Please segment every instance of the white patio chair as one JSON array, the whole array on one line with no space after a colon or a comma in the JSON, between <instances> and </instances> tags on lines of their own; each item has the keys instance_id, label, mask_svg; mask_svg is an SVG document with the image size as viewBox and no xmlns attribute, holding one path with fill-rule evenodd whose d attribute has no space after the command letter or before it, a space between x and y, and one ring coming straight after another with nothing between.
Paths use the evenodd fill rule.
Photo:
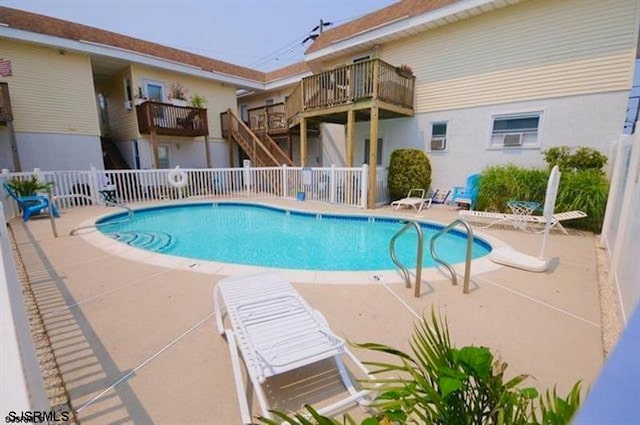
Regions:
<instances>
[{"instance_id":1,"label":"white patio chair","mask_svg":"<svg viewBox=\"0 0 640 425\"><path fill-rule=\"evenodd\" d=\"M430 208L433 198L425 198L426 191L423 189L410 189L406 197L392 202L391 206L398 210L401 207L413 207L418 214L427 202L427 208Z\"/></svg>"},{"instance_id":2,"label":"white patio chair","mask_svg":"<svg viewBox=\"0 0 640 425\"><path fill-rule=\"evenodd\" d=\"M514 214L490 212L470 210L461 210L458 215L470 217L473 219L478 219L493 220L484 226L478 226L476 227L487 228L499 224L507 223L512 225L517 229L527 229L526 224L534 224L545 225L547 221L544 216ZM567 212L553 214L550 228L556 226L565 234L568 234L567 230L562 226L561 221L576 219L587 217L587 214L581 211L576 210ZM539 230L540 233L544 230Z\"/></svg>"},{"instance_id":3,"label":"white patio chair","mask_svg":"<svg viewBox=\"0 0 640 425\"><path fill-rule=\"evenodd\" d=\"M242 420L244 424L252 424L251 415L238 356L238 351L242 355L249 378L252 384L263 416L271 419L269 403L262 387L269 378L328 359L334 358L342 382L349 394L346 398L318 410L321 414L330 416L340 413L355 404L366 406L373 400L373 394L369 391L356 389L344 364L342 356L347 355L370 378L369 372L345 345L344 341L333 334L321 314L311 308L286 279L276 273L225 278L214 288L213 299L218 331L226 336L229 347ZM231 327L225 329L222 310L226 311Z\"/></svg>"}]
</instances>

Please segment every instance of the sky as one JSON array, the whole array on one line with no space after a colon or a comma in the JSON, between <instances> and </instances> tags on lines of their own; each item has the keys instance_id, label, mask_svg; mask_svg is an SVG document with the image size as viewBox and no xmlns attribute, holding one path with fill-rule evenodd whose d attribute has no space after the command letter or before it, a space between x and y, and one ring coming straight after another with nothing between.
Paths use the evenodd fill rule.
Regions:
<instances>
[{"instance_id":1,"label":"sky","mask_svg":"<svg viewBox=\"0 0 640 425\"><path fill-rule=\"evenodd\" d=\"M0 5L38 13L112 31L264 71L269 71L302 60L305 47L300 43L322 19L336 25L394 3L395 0L181 0L0 0Z\"/></svg>"}]
</instances>

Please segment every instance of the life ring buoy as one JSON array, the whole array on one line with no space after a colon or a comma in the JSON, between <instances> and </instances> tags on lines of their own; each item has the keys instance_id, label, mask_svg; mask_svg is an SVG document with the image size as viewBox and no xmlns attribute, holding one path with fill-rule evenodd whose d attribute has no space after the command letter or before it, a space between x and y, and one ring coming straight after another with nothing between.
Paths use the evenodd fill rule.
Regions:
<instances>
[{"instance_id":1,"label":"life ring buoy","mask_svg":"<svg viewBox=\"0 0 640 425\"><path fill-rule=\"evenodd\" d=\"M176 168L170 171L167 176L168 181L169 185L175 188L182 188L188 185L188 176L186 172L177 167Z\"/></svg>"}]
</instances>

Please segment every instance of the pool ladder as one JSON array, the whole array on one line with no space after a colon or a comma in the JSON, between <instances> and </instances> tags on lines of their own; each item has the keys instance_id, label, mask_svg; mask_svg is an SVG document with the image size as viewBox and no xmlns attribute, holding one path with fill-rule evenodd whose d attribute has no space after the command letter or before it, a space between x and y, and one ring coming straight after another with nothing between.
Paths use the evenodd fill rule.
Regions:
<instances>
[{"instance_id":1,"label":"pool ladder","mask_svg":"<svg viewBox=\"0 0 640 425\"><path fill-rule=\"evenodd\" d=\"M463 293L468 295L469 287L470 273L473 242L473 231L470 225L465 221L461 219L457 219L436 233L430 240L430 252L435 261L444 266L449 272L451 279L453 285L457 285L457 275L453 267L448 263L440 258L437 254L435 247L436 240L441 236L449 231L458 225L462 225L467 230L467 243L465 261L465 270L463 288ZM390 255L392 260L400 270L405 280L407 289L411 287L411 277L409 271L406 266L399 261L395 252L395 243L398 237L405 233L409 228L413 227L416 231L418 238L416 265L416 278L414 292L414 297L420 297L423 243L423 233L420 224L414 221L407 221L403 227L392 237L390 244Z\"/></svg>"}]
</instances>

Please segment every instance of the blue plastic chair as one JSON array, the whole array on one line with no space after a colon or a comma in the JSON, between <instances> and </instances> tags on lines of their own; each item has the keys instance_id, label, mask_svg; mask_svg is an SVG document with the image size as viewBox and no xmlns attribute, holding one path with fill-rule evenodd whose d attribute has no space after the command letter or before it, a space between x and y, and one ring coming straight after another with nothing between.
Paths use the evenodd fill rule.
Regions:
<instances>
[{"instance_id":1,"label":"blue plastic chair","mask_svg":"<svg viewBox=\"0 0 640 425\"><path fill-rule=\"evenodd\" d=\"M3 187L7 194L17 202L22 212L23 221L27 221L33 215L45 209L49 209L49 212L53 214L54 217L60 217L54 204L50 205L49 200L46 196L42 195L24 196L18 196L16 192L6 183L3 183Z\"/></svg>"},{"instance_id":2,"label":"blue plastic chair","mask_svg":"<svg viewBox=\"0 0 640 425\"><path fill-rule=\"evenodd\" d=\"M474 208L478 196L479 188L480 174L473 174L467 177L466 186L464 187L454 187L453 193L451 201L452 204L468 204L470 209Z\"/></svg>"}]
</instances>

